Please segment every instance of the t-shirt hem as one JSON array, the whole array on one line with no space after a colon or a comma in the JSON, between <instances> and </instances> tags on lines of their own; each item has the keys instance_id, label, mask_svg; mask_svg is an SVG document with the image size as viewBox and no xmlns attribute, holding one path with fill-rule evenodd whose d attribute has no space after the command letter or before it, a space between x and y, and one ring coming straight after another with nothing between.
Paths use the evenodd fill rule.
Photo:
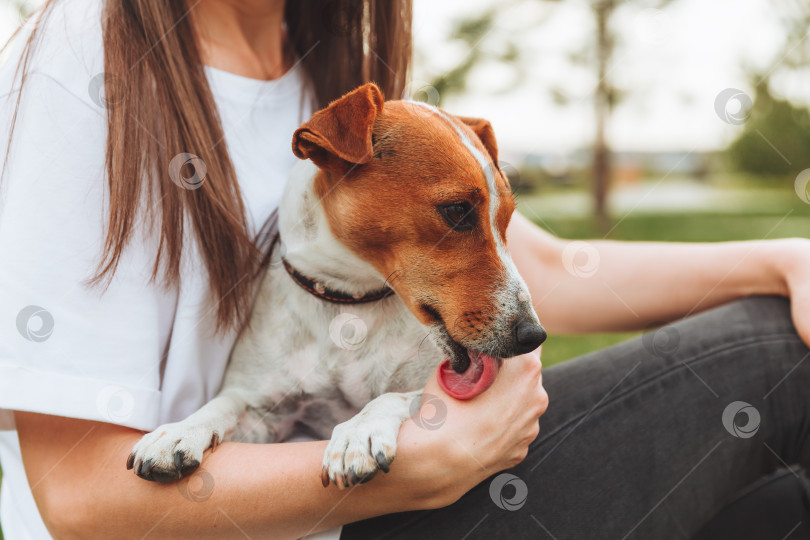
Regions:
<instances>
[{"instance_id":1,"label":"t-shirt hem","mask_svg":"<svg viewBox=\"0 0 810 540\"><path fill-rule=\"evenodd\" d=\"M8 411L16 410L110 423L145 431L154 430L159 424L160 390L127 385L120 382L88 378L31 369L24 366L0 365L0 429L14 429L9 423Z\"/></svg>"}]
</instances>

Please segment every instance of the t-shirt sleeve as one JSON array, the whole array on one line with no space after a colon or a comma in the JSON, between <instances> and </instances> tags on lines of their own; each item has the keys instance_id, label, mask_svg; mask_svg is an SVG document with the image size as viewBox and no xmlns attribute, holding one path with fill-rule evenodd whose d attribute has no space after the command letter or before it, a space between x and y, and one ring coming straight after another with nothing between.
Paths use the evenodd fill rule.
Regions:
<instances>
[{"instance_id":1,"label":"t-shirt sleeve","mask_svg":"<svg viewBox=\"0 0 810 540\"><path fill-rule=\"evenodd\" d=\"M109 203L105 180L106 106L99 88L103 68L99 13L68 16L69 6L49 18L29 68L4 175L0 181L0 425L0 429L11 428L11 409L115 423L140 429L152 429L157 425L160 397L161 360L171 326L176 296L149 282L155 247L138 228L120 262L117 272L107 288L85 284L96 270L102 251ZM9 59L0 70L0 133L8 133L20 80L13 77L25 31L17 38Z\"/></svg>"}]
</instances>

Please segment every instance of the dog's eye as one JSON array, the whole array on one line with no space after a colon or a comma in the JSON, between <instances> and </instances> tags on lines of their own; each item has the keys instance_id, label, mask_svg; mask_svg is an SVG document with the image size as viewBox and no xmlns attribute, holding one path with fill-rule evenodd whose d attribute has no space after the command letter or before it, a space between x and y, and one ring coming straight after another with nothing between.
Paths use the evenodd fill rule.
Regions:
<instances>
[{"instance_id":1,"label":"dog's eye","mask_svg":"<svg viewBox=\"0 0 810 540\"><path fill-rule=\"evenodd\" d=\"M464 231L471 230L475 224L475 216L472 205L467 202L458 202L439 206L439 211L447 223L454 229L458 231Z\"/></svg>"}]
</instances>

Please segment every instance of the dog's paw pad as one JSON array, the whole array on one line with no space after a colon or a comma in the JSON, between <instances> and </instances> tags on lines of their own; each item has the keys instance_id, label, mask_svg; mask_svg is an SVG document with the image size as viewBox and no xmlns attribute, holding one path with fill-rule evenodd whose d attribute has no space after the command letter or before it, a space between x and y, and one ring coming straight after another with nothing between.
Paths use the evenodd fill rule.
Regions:
<instances>
[{"instance_id":1,"label":"dog's paw pad","mask_svg":"<svg viewBox=\"0 0 810 540\"><path fill-rule=\"evenodd\" d=\"M127 468L133 470L137 476L147 480L163 483L173 482L190 475L198 468L202 460L203 452L210 447L213 439L211 432L203 428L185 428L179 424L170 424L159 428L155 431L146 435L136 444L127 460Z\"/></svg>"}]
</instances>

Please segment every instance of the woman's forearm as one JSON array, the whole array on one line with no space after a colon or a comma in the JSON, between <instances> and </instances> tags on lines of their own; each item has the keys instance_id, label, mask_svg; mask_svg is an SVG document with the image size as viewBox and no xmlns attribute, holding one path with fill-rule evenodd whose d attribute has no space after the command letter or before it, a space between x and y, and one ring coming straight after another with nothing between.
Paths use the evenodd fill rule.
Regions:
<instances>
[{"instance_id":1,"label":"woman's forearm","mask_svg":"<svg viewBox=\"0 0 810 540\"><path fill-rule=\"evenodd\" d=\"M537 228L524 218L516 215L509 231L510 250L517 266L528 285L542 322L552 332L569 333L636 330L670 321L740 297L762 294L786 295L788 291L784 276L784 267L789 263L792 249L806 240L782 240L692 244L600 241L572 242L557 239Z\"/></svg>"},{"instance_id":2,"label":"woman's forearm","mask_svg":"<svg viewBox=\"0 0 810 540\"><path fill-rule=\"evenodd\" d=\"M27 413L15 413L29 483L43 517L56 538L142 538L148 535L158 538L295 538L341 524L387 513L440 506L446 473L441 462L423 458L427 455L412 446L421 439L412 438L401 444L389 474L380 474L370 483L341 491L334 487L324 488L319 477L326 441L262 445L224 442L214 453L207 453L202 470L176 484L160 484L144 481L125 468L126 457L141 435L136 431L112 425ZM416 464L414 456L418 454L423 457Z\"/></svg>"}]
</instances>

